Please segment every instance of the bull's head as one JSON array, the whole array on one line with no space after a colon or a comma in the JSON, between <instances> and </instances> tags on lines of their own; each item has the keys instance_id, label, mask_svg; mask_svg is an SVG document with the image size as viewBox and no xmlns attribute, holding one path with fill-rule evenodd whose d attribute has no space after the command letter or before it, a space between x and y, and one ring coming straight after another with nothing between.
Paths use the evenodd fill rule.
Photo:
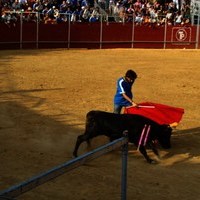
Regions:
<instances>
[{"instance_id":1,"label":"bull's head","mask_svg":"<svg viewBox=\"0 0 200 200\"><path fill-rule=\"evenodd\" d=\"M167 149L171 148L171 138L172 130L172 126L168 125L162 125L161 131L162 132L158 133L158 141L163 148Z\"/></svg>"}]
</instances>

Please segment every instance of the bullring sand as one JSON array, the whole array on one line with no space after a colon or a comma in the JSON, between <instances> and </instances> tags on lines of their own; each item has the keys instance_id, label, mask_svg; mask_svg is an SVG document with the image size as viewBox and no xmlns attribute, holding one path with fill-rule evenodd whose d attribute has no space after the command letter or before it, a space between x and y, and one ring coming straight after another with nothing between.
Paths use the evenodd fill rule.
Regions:
<instances>
[{"instance_id":1,"label":"bullring sand","mask_svg":"<svg viewBox=\"0 0 200 200\"><path fill-rule=\"evenodd\" d=\"M134 146L129 146L128 167L127 200L200 200L200 194L200 112L200 50L167 50L139 49L73 50L52 50L9 50L0 52L0 72L1 76L0 87L0 184L0 190L5 189L71 159L76 137L84 131L86 113L91 110L113 111L113 96L115 92L117 78L123 75L127 69L134 69L139 76L133 88L136 103L148 101L184 108L185 113L181 122L173 133L172 140L172 149L166 151L160 148L161 159L155 166L147 163ZM121 169L121 158L119 149L103 156L65 174L18 197L19 200L114 200L120 199ZM107 137L94 138L91 149L93 149L108 142ZM80 149L80 154L88 151L84 143ZM155 156L149 151L150 156Z\"/></svg>"}]
</instances>

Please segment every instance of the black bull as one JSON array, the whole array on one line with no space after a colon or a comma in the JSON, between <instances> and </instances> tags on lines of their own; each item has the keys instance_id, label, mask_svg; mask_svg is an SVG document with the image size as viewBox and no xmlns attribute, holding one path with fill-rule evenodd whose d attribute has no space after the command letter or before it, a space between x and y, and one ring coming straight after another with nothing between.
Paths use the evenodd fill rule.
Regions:
<instances>
[{"instance_id":1,"label":"black bull","mask_svg":"<svg viewBox=\"0 0 200 200\"><path fill-rule=\"evenodd\" d=\"M153 161L147 154L145 147L146 145L150 147L157 156L159 156L158 152L155 145L155 141L158 141L161 146L166 149L170 148L171 146L170 140L172 132L172 128L168 125L161 125L145 117L137 115L131 114L117 114L101 111L91 111L87 113L86 119L86 123L85 132L77 137L77 139L73 154L76 158L79 147L81 143L85 141L89 144L91 139L95 137L100 135L104 135L108 137L112 141L119 138L123 136L123 133L126 129L128 132L128 138L130 143L134 143L139 149L139 150L149 163ZM140 144L139 141L141 141L141 135L144 129L145 125L151 128L148 133L145 144Z\"/></svg>"}]
</instances>

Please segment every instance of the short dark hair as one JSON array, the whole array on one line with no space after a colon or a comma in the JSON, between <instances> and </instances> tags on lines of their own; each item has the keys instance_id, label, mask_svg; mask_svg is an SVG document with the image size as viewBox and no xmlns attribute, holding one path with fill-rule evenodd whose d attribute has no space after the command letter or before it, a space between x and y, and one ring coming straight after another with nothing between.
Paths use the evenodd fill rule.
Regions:
<instances>
[{"instance_id":1,"label":"short dark hair","mask_svg":"<svg viewBox=\"0 0 200 200\"><path fill-rule=\"evenodd\" d=\"M135 73L133 70L128 70L125 75L125 77L127 77L131 79L131 80L135 80L137 77L136 71Z\"/></svg>"}]
</instances>

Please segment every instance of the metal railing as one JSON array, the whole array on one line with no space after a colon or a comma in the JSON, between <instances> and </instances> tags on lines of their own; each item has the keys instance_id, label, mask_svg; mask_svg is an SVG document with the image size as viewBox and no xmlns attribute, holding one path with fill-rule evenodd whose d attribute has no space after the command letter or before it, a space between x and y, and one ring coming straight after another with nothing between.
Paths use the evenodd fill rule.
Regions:
<instances>
[{"instance_id":1,"label":"metal railing","mask_svg":"<svg viewBox=\"0 0 200 200\"><path fill-rule=\"evenodd\" d=\"M124 131L124 137L120 138L98 148L85 154L78 157L67 162L57 166L45 172L31 178L17 185L15 185L3 191L0 191L0 199L12 199L17 197L24 193L29 191L65 173L82 165L87 162L99 157L119 147L122 147L122 166L121 187L121 200L126 200L127 177L127 165L128 143L128 135L127 131Z\"/></svg>"}]
</instances>

